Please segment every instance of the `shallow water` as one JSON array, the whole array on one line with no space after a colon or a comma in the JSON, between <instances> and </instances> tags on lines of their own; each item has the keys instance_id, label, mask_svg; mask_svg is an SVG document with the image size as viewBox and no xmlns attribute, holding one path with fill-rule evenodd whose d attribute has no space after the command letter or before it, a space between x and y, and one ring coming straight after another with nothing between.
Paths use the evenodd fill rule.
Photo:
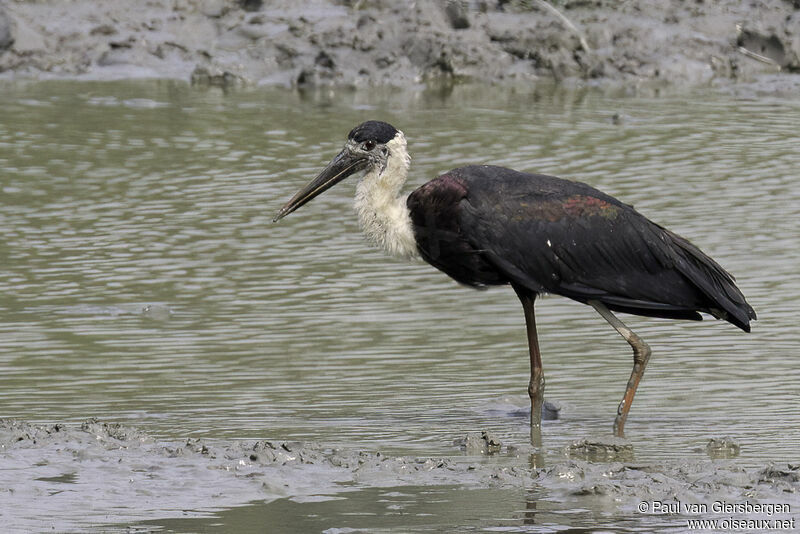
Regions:
<instances>
[{"instance_id":1,"label":"shallow water","mask_svg":"<svg viewBox=\"0 0 800 534\"><path fill-rule=\"evenodd\" d=\"M652 346L654 353L625 428L640 461L704 457L708 438L729 435L741 444L741 465L796 459L800 448L799 355L800 155L797 144L800 104L796 99L756 98L714 90L652 97L547 88L526 91L468 86L451 90L299 93L257 89L223 93L170 82L112 83L2 83L0 128L0 416L39 422L78 422L93 416L142 428L159 437L310 439L330 445L423 455L459 454L452 441L476 430L492 430L507 443L526 442L527 417L512 414L526 403L528 366L522 310L510 288L478 292L462 288L425 264L400 264L365 245L350 207L354 186L349 180L275 225L270 221L279 207L338 151L350 127L367 118L385 119L405 130L413 159L410 188L458 164L493 163L585 181L632 204L647 216L692 240L733 273L760 317L749 335L714 319L693 323L623 317ZM558 298L546 298L536 306L549 400L562 403L562 420L545 423L543 432L548 454L580 437L608 433L631 366L628 345L590 308Z\"/></svg>"}]
</instances>

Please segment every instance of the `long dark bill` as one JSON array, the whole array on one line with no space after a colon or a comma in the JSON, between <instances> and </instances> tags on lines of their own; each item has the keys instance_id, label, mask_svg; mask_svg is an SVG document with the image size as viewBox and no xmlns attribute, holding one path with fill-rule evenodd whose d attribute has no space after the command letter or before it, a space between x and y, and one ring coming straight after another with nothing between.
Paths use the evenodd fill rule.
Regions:
<instances>
[{"instance_id":1,"label":"long dark bill","mask_svg":"<svg viewBox=\"0 0 800 534\"><path fill-rule=\"evenodd\" d=\"M276 222L297 209L342 180L366 167L369 161L365 158L352 153L345 148L328 164L318 176L302 189L295 194L280 210L272 221Z\"/></svg>"}]
</instances>

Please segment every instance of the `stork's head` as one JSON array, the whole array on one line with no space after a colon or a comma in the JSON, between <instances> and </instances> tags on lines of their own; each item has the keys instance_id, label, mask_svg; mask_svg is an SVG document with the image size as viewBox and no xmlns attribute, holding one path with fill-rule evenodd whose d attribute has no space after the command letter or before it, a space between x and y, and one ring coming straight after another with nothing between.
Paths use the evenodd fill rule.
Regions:
<instances>
[{"instance_id":1,"label":"stork's head","mask_svg":"<svg viewBox=\"0 0 800 534\"><path fill-rule=\"evenodd\" d=\"M406 159L405 146L405 139L402 133L390 124L379 121L366 121L350 131L347 142L342 150L322 171L319 175L290 199L280 210L273 220L275 222L297 209L334 185L351 175L363 170L385 169L393 151L403 153L393 155Z\"/></svg>"}]
</instances>

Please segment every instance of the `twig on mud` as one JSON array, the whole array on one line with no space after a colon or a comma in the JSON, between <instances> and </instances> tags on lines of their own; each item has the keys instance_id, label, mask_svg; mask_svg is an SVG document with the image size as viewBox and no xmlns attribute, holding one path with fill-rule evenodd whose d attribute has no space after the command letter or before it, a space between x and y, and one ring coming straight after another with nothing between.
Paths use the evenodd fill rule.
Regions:
<instances>
[{"instance_id":1,"label":"twig on mud","mask_svg":"<svg viewBox=\"0 0 800 534\"><path fill-rule=\"evenodd\" d=\"M755 52L743 46L738 46L738 51L748 57L773 66L776 66L779 72L781 69L781 65L773 59ZM743 33L743 24L735 24L738 42L742 42L741 40Z\"/></svg>"},{"instance_id":2,"label":"twig on mud","mask_svg":"<svg viewBox=\"0 0 800 534\"><path fill-rule=\"evenodd\" d=\"M739 45L738 51L744 55L751 58L762 62L771 65L776 66L780 71L781 67L775 60L768 57L761 55Z\"/></svg>"},{"instance_id":3,"label":"twig on mud","mask_svg":"<svg viewBox=\"0 0 800 534\"><path fill-rule=\"evenodd\" d=\"M564 15L549 3L543 0L534 0L536 4L548 11L560 19L565 26L577 35L581 46L585 52L590 53L591 50L582 32Z\"/></svg>"}]
</instances>

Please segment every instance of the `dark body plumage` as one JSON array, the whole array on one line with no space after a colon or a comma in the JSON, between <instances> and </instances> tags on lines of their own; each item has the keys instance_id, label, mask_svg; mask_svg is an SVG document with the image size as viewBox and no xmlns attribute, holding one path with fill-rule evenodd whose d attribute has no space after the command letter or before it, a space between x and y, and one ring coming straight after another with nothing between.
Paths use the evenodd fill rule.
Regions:
<instances>
[{"instance_id":1,"label":"dark body plumage","mask_svg":"<svg viewBox=\"0 0 800 534\"><path fill-rule=\"evenodd\" d=\"M544 175L530 174L493 166L470 166L455 169L421 186L409 196L407 202L419 251L425 260L460 283L476 287L511 283L537 294L553 293L585 303L591 300L600 302L612 310L646 316L680 319L702 319L698 312L705 312L725 320L746 331L750 330L749 321L757 317L729 274L713 260L685 239L650 221L628 205L585 184Z\"/></svg>"}]
</instances>

